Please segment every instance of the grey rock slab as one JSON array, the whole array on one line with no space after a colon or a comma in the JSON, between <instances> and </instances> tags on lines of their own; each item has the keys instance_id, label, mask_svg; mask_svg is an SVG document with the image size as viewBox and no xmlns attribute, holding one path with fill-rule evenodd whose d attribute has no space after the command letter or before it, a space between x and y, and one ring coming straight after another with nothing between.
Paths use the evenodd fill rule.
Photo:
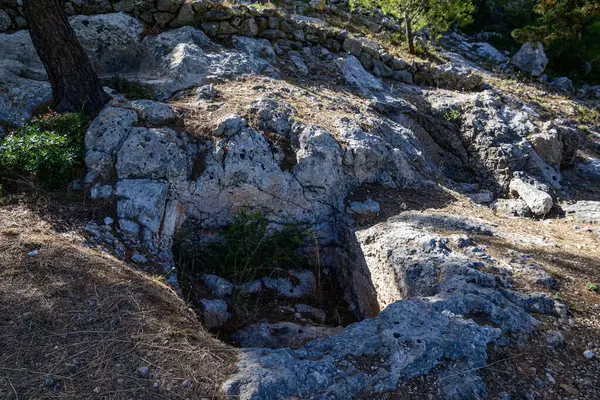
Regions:
<instances>
[{"instance_id":1,"label":"grey rock slab","mask_svg":"<svg viewBox=\"0 0 600 400\"><path fill-rule=\"evenodd\" d=\"M160 228L167 198L168 185L163 182L144 179L126 179L119 181L116 185L115 195L120 199L117 202L117 214L119 218L138 222L142 226L147 228L152 232L158 233Z\"/></svg>"},{"instance_id":2,"label":"grey rock slab","mask_svg":"<svg viewBox=\"0 0 600 400\"><path fill-rule=\"evenodd\" d=\"M30 117L32 112L38 105L51 100L52 96L50 84L46 81L47 77L43 66L37 55L27 31L18 31L11 34L0 33L0 82L0 122L19 125L27 121Z\"/></svg>"},{"instance_id":3,"label":"grey rock slab","mask_svg":"<svg viewBox=\"0 0 600 400\"><path fill-rule=\"evenodd\" d=\"M0 32L2 32L7 31L11 24L11 19L7 12L3 10L0 10Z\"/></svg>"},{"instance_id":4,"label":"grey rock slab","mask_svg":"<svg viewBox=\"0 0 600 400\"><path fill-rule=\"evenodd\" d=\"M463 68L455 66L453 63L447 63L431 68L429 76L438 87L450 89L471 91L477 89L483 81L483 77L474 70L469 68Z\"/></svg>"},{"instance_id":5,"label":"grey rock slab","mask_svg":"<svg viewBox=\"0 0 600 400\"><path fill-rule=\"evenodd\" d=\"M203 326L209 329L216 329L224 325L229 320L230 316L228 309L227 303L222 300L210 299L201 299L197 302L200 310Z\"/></svg>"},{"instance_id":6,"label":"grey rock slab","mask_svg":"<svg viewBox=\"0 0 600 400\"><path fill-rule=\"evenodd\" d=\"M133 100L130 104L133 109L137 112L140 120L145 121L150 124L159 126L174 122L178 115L168 104L150 100Z\"/></svg>"},{"instance_id":7,"label":"grey rock slab","mask_svg":"<svg viewBox=\"0 0 600 400\"><path fill-rule=\"evenodd\" d=\"M242 36L233 36L232 38L234 47L243 51L255 57L263 58L269 61L274 61L276 56L275 52L270 42L266 39L256 39L248 37Z\"/></svg>"},{"instance_id":8,"label":"grey rock slab","mask_svg":"<svg viewBox=\"0 0 600 400\"><path fill-rule=\"evenodd\" d=\"M125 13L116 13L93 15L79 15L71 17L69 21L75 32L80 43L86 51L98 73L123 73L139 69L145 49L141 46L140 41L145 25L139 20Z\"/></svg>"},{"instance_id":9,"label":"grey rock slab","mask_svg":"<svg viewBox=\"0 0 600 400\"><path fill-rule=\"evenodd\" d=\"M205 101L207 100L211 100L217 97L217 91L213 85L211 84L207 84L209 85L205 85L198 87L195 91L195 98L197 102Z\"/></svg>"},{"instance_id":10,"label":"grey rock slab","mask_svg":"<svg viewBox=\"0 0 600 400\"><path fill-rule=\"evenodd\" d=\"M350 202L347 211L351 213L356 214L360 216L375 216L379 214L381 210L379 203L371 199L366 200L361 202L354 201Z\"/></svg>"},{"instance_id":11,"label":"grey rock slab","mask_svg":"<svg viewBox=\"0 0 600 400\"><path fill-rule=\"evenodd\" d=\"M551 87L560 91L567 92L572 92L574 91L574 87L573 83L569 78L565 77L557 77L550 82Z\"/></svg>"},{"instance_id":12,"label":"grey rock slab","mask_svg":"<svg viewBox=\"0 0 600 400\"><path fill-rule=\"evenodd\" d=\"M137 178L160 179L164 178L173 180L184 179L188 176L190 165L187 154L185 138L176 132L168 128L145 128L137 127L132 129L128 137L123 143L117 155L116 170L118 178Z\"/></svg>"},{"instance_id":13,"label":"grey rock slab","mask_svg":"<svg viewBox=\"0 0 600 400\"><path fill-rule=\"evenodd\" d=\"M249 107L249 113L255 117L257 121L257 126L260 131L275 133L279 135L287 136L290 132L293 120L292 117L295 111L291 105L284 101L267 98L264 98L253 101Z\"/></svg>"},{"instance_id":14,"label":"grey rock slab","mask_svg":"<svg viewBox=\"0 0 600 400\"><path fill-rule=\"evenodd\" d=\"M476 54L485 59L490 60L498 64L507 62L508 58L493 46L486 42L479 42L474 44L475 48L474 50Z\"/></svg>"},{"instance_id":15,"label":"grey rock slab","mask_svg":"<svg viewBox=\"0 0 600 400\"><path fill-rule=\"evenodd\" d=\"M497 199L491 206L497 213L502 214L509 216L515 217L530 217L534 215L531 210L527 204L523 199Z\"/></svg>"},{"instance_id":16,"label":"grey rock slab","mask_svg":"<svg viewBox=\"0 0 600 400\"><path fill-rule=\"evenodd\" d=\"M223 278L213 274L204 274L200 277L205 285L214 293L216 297L220 298L224 298L228 296L231 296L235 285Z\"/></svg>"},{"instance_id":17,"label":"grey rock slab","mask_svg":"<svg viewBox=\"0 0 600 400\"><path fill-rule=\"evenodd\" d=\"M341 331L341 327L337 328L308 325L302 325L290 322L279 322L277 323L260 323L251 325L235 332L232 338L237 345L248 348L269 348L273 349L284 348L297 348L301 347L307 342L316 339L330 336Z\"/></svg>"},{"instance_id":18,"label":"grey rock slab","mask_svg":"<svg viewBox=\"0 0 600 400\"><path fill-rule=\"evenodd\" d=\"M310 72L308 67L301 56L298 54L293 54L289 56L290 60L295 64L296 69L301 76L308 76L309 72Z\"/></svg>"},{"instance_id":19,"label":"grey rock slab","mask_svg":"<svg viewBox=\"0 0 600 400\"><path fill-rule=\"evenodd\" d=\"M138 117L136 111L113 107L107 107L103 109L89 126L85 136L85 163L90 173L100 176L108 177L113 164L114 157L133 129L133 125L138 122Z\"/></svg>"},{"instance_id":20,"label":"grey rock slab","mask_svg":"<svg viewBox=\"0 0 600 400\"><path fill-rule=\"evenodd\" d=\"M235 135L240 132L243 128L247 126L247 122L240 115L234 114L230 114L232 115L227 115L221 118L217 123L213 133L215 136L219 137L223 136L224 137L229 138Z\"/></svg>"},{"instance_id":21,"label":"grey rock slab","mask_svg":"<svg viewBox=\"0 0 600 400\"><path fill-rule=\"evenodd\" d=\"M242 349L237 366L237 372L222 386L227 395L250 399L285 399L293 397L347 399L369 394L395 390L401 380L427 373L439 364L442 359L454 361L465 369L474 369L484 366L486 358L485 346L497 338L499 330L489 327L480 326L470 321L432 309L426 300L397 301L375 317L349 326L338 334L309 342L304 347L297 350L286 348L276 350L268 349ZM466 371L460 381L465 382L465 376L474 378L476 384L469 387L475 391L468 398L485 395L484 383L472 373Z\"/></svg>"},{"instance_id":22,"label":"grey rock slab","mask_svg":"<svg viewBox=\"0 0 600 400\"><path fill-rule=\"evenodd\" d=\"M383 88L381 81L366 71L358 59L355 56L351 55L345 57L336 59L336 64L342 73L348 85L357 89L363 94L369 93L369 90L382 90Z\"/></svg>"},{"instance_id":23,"label":"grey rock slab","mask_svg":"<svg viewBox=\"0 0 600 400\"><path fill-rule=\"evenodd\" d=\"M563 205L562 206L563 211L568 214L574 214L576 219L579 221L587 223L600 223L600 201L594 201L582 200L574 203L573 204Z\"/></svg>"}]
</instances>

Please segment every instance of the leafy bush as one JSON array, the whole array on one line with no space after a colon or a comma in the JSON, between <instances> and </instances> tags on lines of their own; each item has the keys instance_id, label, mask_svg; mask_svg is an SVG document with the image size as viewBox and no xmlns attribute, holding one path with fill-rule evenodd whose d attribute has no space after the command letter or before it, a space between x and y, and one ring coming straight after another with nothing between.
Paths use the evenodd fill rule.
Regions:
<instances>
[{"instance_id":1,"label":"leafy bush","mask_svg":"<svg viewBox=\"0 0 600 400\"><path fill-rule=\"evenodd\" d=\"M221 241L202 248L192 249L186 246L185 240L179 240L175 247L178 260L178 268L186 273L193 272L215 273L220 276L235 282L248 282L263 276L272 276L287 270L301 267L302 260L297 251L307 236L309 231L303 228L298 222L287 222L278 230L269 231L269 222L263 214L258 213L240 213L235 216L233 223L224 230Z\"/></svg>"},{"instance_id":2,"label":"leafy bush","mask_svg":"<svg viewBox=\"0 0 600 400\"><path fill-rule=\"evenodd\" d=\"M459 110L455 108L452 108L450 109L444 113L443 118L449 121L459 121L461 117L460 111Z\"/></svg>"},{"instance_id":3,"label":"leafy bush","mask_svg":"<svg viewBox=\"0 0 600 400\"><path fill-rule=\"evenodd\" d=\"M85 124L85 119L78 114L66 113L64 114L51 114L34 119L28 124L20 128L0 141L0 171L5 174L16 173L31 173L36 175L43 184L52 187L59 186L68 182L73 178L74 169L81 164L83 152L83 131Z\"/></svg>"}]
</instances>

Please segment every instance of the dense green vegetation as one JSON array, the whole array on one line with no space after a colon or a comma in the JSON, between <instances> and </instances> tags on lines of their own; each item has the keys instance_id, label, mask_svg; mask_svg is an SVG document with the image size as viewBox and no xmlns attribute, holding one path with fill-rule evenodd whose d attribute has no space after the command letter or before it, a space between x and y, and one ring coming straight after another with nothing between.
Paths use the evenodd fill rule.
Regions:
<instances>
[{"instance_id":1,"label":"dense green vegetation","mask_svg":"<svg viewBox=\"0 0 600 400\"><path fill-rule=\"evenodd\" d=\"M567 76L576 81L586 81L590 83L600 83L600 2L596 0L545 0L523 1L496 0L492 3L481 1L474 18L476 22L469 27L472 32L485 31L499 33L489 37L489 41L499 49L514 52L527 40L540 41L544 44L549 61L547 72L550 76Z\"/></svg>"},{"instance_id":2,"label":"dense green vegetation","mask_svg":"<svg viewBox=\"0 0 600 400\"><path fill-rule=\"evenodd\" d=\"M406 31L404 35L411 52L415 52L414 32L426 27L430 35L434 38L454 25L470 33L485 32L484 38L500 50L508 50L514 54L526 40L540 41L544 44L549 61L547 72L549 76L568 76L576 82L582 81L594 84L600 83L600 0L535 0L531 1L497 0L492 1L478 0L350 0L350 6L379 7L383 12L404 20Z\"/></svg>"},{"instance_id":3,"label":"dense green vegetation","mask_svg":"<svg viewBox=\"0 0 600 400\"><path fill-rule=\"evenodd\" d=\"M454 24L461 26L469 25L472 21L472 15L475 10L475 6L473 0L350 0L351 8L358 5L366 7L378 7L384 12L398 18L404 19L407 44L411 53L415 53L413 32L427 26L429 33L435 36L447 30Z\"/></svg>"},{"instance_id":4,"label":"dense green vegetation","mask_svg":"<svg viewBox=\"0 0 600 400\"><path fill-rule=\"evenodd\" d=\"M0 140L0 174L5 177L9 176L26 174L36 178L45 186L54 188L66 185L73 179L76 171L81 165L84 148L83 140L84 136L84 129L87 119L78 114L66 113L64 114L50 114L36 118Z\"/></svg>"},{"instance_id":5,"label":"dense green vegetation","mask_svg":"<svg viewBox=\"0 0 600 400\"><path fill-rule=\"evenodd\" d=\"M195 248L184 242L186 238L181 238L175 246L178 262L178 269L189 274L199 272L216 274L234 282L247 282L263 276L272 276L286 270L303 267L303 261L298 250L310 232L296 222L287 222L277 230L269 230L269 222L265 215L258 212L248 214L242 212L235 216L232 224L225 228L221 236L221 240L205 247Z\"/></svg>"}]
</instances>

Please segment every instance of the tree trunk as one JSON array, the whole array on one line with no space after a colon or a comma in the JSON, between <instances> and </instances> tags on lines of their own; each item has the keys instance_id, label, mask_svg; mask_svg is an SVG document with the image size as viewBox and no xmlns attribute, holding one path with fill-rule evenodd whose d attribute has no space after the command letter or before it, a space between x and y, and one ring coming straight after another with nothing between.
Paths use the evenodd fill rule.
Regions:
<instances>
[{"instance_id":1,"label":"tree trunk","mask_svg":"<svg viewBox=\"0 0 600 400\"><path fill-rule=\"evenodd\" d=\"M405 9L404 13L404 17L405 27L406 38L409 48L409 53L413 54L415 53L414 44L414 38L412 30L412 22L410 18L409 10Z\"/></svg>"},{"instance_id":2,"label":"tree trunk","mask_svg":"<svg viewBox=\"0 0 600 400\"><path fill-rule=\"evenodd\" d=\"M91 64L87 55L77 39L74 32L67 19L63 0L23 0L23 8L29 27L30 36L38 54L46 70L53 92L53 105L55 110L59 112L81 112L90 114L102 108L110 99L103 89L99 79Z\"/></svg>"}]
</instances>

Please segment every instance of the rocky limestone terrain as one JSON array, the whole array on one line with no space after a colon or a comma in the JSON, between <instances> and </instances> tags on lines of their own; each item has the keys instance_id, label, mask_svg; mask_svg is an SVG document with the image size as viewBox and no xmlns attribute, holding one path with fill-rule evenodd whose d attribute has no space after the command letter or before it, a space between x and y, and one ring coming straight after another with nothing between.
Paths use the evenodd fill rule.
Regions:
<instances>
[{"instance_id":1,"label":"rocky limestone terrain","mask_svg":"<svg viewBox=\"0 0 600 400\"><path fill-rule=\"evenodd\" d=\"M521 84L483 69L474 60L449 50L443 63L403 60L379 43L335 28L323 20L245 8L205 7L194 1L146 15L132 9L104 9L100 15L75 15L69 20L113 99L91 122L85 134L85 176L80 184L91 200L111 205L111 217L81 222L90 243L101 244L116 256L139 265L155 265L177 290L182 286L174 246L182 232L188 234L187 243L203 244L232 223L238 211L258 210L268 218L270 230L279 231L290 219L309 227L315 243L304 243L304 253L318 252L318 262L289 271L287 277L268 276L241 284L213 274L202 274L190 300L204 326L240 347L234 371L220 385L221 394L244 399L301 398L443 398L447 399L512 398L596 398L599 348L598 295L581 282L599 282L598 239L600 162L598 158L599 126L592 124L583 130L569 100L597 106L597 100L574 100L539 84ZM33 110L51 99L51 90L27 32L12 11L11 32L0 35L0 121L6 129L25 122ZM265 300L268 315L239 320L234 311L237 292L248 302ZM333 285L329 296L338 303L333 309L309 303L325 277ZM164 17L168 28L149 33L144 23ZM516 382L486 367L518 359L505 367ZM511 352L525 352L527 359L549 363L544 368L530 366ZM132 96L126 85L144 88L145 96ZM478 51L494 55L491 45L479 41ZM348 315L333 317L342 307ZM591 251L589 259L579 252Z\"/></svg>"}]
</instances>

